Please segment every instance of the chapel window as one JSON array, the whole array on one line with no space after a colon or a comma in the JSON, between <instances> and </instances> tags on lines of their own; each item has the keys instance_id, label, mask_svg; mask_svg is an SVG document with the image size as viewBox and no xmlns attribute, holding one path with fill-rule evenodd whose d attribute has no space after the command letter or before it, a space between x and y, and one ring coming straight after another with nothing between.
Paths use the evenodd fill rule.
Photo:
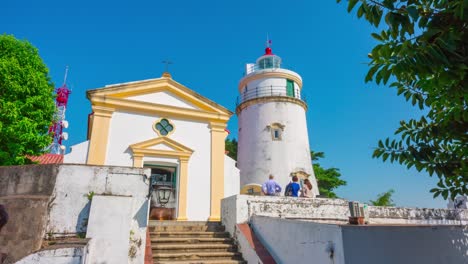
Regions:
<instances>
[{"instance_id":1,"label":"chapel window","mask_svg":"<svg viewBox=\"0 0 468 264\"><path fill-rule=\"evenodd\" d=\"M164 118L161 118L154 126L155 130L157 131L160 136L166 136L170 134L170 133L174 131L174 126L170 123L168 119Z\"/></svg>"}]
</instances>

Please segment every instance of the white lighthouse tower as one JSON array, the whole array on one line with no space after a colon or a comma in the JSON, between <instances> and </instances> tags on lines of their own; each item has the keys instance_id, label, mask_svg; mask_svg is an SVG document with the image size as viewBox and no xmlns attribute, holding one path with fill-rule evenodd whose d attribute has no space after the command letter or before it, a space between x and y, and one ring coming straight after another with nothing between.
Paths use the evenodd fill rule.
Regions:
<instances>
[{"instance_id":1,"label":"white lighthouse tower","mask_svg":"<svg viewBox=\"0 0 468 264\"><path fill-rule=\"evenodd\" d=\"M246 64L246 75L241 79L238 87L240 94L236 110L238 117L239 136L238 149L238 166L240 173L241 193L258 193L259 185L266 181L271 173L278 182L284 188L295 174L302 180L307 178L311 181L315 193L319 194L315 177L312 167L306 119L307 104L301 99L302 79L300 75L290 70L281 68L281 58L273 54L268 40L264 55L258 58L255 64Z\"/></svg>"}]
</instances>

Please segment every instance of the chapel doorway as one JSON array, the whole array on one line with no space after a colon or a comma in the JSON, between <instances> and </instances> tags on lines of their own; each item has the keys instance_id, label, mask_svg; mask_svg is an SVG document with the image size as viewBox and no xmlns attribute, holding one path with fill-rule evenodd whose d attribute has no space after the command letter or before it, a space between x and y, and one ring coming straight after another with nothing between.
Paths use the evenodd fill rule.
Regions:
<instances>
[{"instance_id":1,"label":"chapel doorway","mask_svg":"<svg viewBox=\"0 0 468 264\"><path fill-rule=\"evenodd\" d=\"M177 166L149 165L144 165L146 167L151 169L150 200L150 211L149 220L172 220L176 219L177 195Z\"/></svg>"}]
</instances>

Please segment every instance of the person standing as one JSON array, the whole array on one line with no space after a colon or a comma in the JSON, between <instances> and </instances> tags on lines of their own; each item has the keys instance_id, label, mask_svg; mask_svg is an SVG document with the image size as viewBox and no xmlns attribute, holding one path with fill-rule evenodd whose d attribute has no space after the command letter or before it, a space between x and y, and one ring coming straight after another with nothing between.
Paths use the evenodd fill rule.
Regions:
<instances>
[{"instance_id":1,"label":"person standing","mask_svg":"<svg viewBox=\"0 0 468 264\"><path fill-rule=\"evenodd\" d=\"M265 182L262 186L262 192L266 195L270 196L274 196L278 195L281 191L282 189L280 185L274 180L274 176L270 174L269 176L269 180Z\"/></svg>"},{"instance_id":2,"label":"person standing","mask_svg":"<svg viewBox=\"0 0 468 264\"><path fill-rule=\"evenodd\" d=\"M314 197L313 196L312 188L314 188L309 180L310 179L305 179L304 182L303 187L302 185L301 197L310 198Z\"/></svg>"},{"instance_id":3,"label":"person standing","mask_svg":"<svg viewBox=\"0 0 468 264\"><path fill-rule=\"evenodd\" d=\"M299 196L299 192L301 188L298 182L298 178L297 176L293 176L292 180L294 181L291 184L292 193L292 197L297 197Z\"/></svg>"}]
</instances>

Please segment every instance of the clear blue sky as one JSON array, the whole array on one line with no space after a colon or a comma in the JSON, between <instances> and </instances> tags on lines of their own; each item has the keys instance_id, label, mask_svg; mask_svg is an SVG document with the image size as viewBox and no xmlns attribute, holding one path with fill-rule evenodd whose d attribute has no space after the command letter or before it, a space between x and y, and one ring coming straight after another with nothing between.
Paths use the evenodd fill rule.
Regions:
<instances>
[{"instance_id":1,"label":"clear blue sky","mask_svg":"<svg viewBox=\"0 0 468 264\"><path fill-rule=\"evenodd\" d=\"M391 136L401 120L418 115L417 111L392 89L364 83L364 77L367 71L367 54L376 43L370 37L373 27L346 12L346 6L333 0L323 1L298 0L286 1L188 1L140 1L49 1L19 0L3 2L1 6L0 33L14 34L17 38L26 39L38 48L56 85L62 85L65 66L70 65L68 84L73 90L66 116L70 123L68 146L86 140L87 113L92 112L84 91L110 84L160 77L165 67L160 61L168 58L175 63L169 68L174 79L201 94L234 111L238 81L243 76L244 65L262 55L267 33L272 40L274 53L282 57L285 67L298 72L304 80L303 92L309 106L307 117L311 148L327 154L321 165L339 167L348 185L337 190L340 196L349 199L364 201L375 198L377 194L392 188L396 191L394 199L398 206L445 207L446 201L433 199L429 191L436 181L425 174L407 170L400 165L385 163L370 157L379 139ZM236 137L237 119L234 115L229 124L232 136Z\"/></svg>"}]
</instances>

